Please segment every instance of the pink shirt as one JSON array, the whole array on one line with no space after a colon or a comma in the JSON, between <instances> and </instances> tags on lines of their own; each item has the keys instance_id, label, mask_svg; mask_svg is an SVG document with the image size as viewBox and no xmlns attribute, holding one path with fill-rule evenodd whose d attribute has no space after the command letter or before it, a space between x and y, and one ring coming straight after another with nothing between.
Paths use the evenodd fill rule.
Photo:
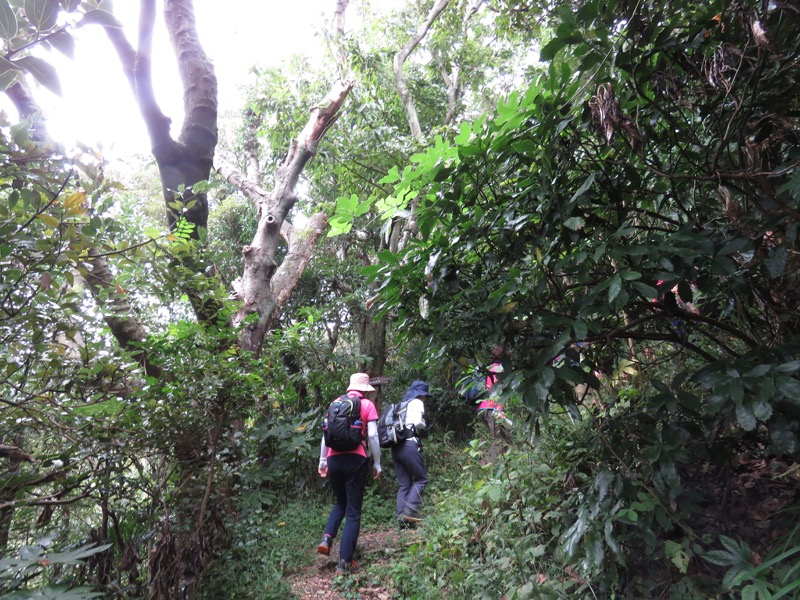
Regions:
<instances>
[{"instance_id":1,"label":"pink shirt","mask_svg":"<svg viewBox=\"0 0 800 600\"><path fill-rule=\"evenodd\" d=\"M362 438L365 440L365 443L360 444L357 449L351 451L345 452L338 451L328 448L328 457L340 454L355 453L365 457L367 456L366 450L367 428L368 421L377 421L379 417L377 410L373 402L362 396L360 392L352 390L346 393L352 396L358 395L361 401Z\"/></svg>"},{"instance_id":2,"label":"pink shirt","mask_svg":"<svg viewBox=\"0 0 800 600\"><path fill-rule=\"evenodd\" d=\"M503 368L501 363L497 362L491 365L489 369L490 375L486 377L485 386L487 392L490 391L497 379L496 373L502 372ZM477 410L493 409L503 411L504 407L491 398L489 398L482 401L478 404Z\"/></svg>"}]
</instances>

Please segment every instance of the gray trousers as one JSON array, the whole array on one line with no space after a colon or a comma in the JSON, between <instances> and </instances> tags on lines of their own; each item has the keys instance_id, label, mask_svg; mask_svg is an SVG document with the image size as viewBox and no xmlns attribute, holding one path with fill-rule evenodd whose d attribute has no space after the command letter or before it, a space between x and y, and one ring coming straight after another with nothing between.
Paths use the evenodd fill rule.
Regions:
<instances>
[{"instance_id":1,"label":"gray trousers","mask_svg":"<svg viewBox=\"0 0 800 600\"><path fill-rule=\"evenodd\" d=\"M424 464L422 446L416 439L409 439L391 448L394 468L398 485L396 504L396 516L398 520L402 515L419 516L422 499L422 494L428 482L427 470Z\"/></svg>"}]
</instances>

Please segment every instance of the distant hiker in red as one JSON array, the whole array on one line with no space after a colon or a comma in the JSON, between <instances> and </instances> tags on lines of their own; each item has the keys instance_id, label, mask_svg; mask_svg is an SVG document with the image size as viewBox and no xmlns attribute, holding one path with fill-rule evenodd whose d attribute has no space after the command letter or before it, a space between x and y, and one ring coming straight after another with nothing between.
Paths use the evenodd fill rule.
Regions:
<instances>
[{"instance_id":1,"label":"distant hiker in red","mask_svg":"<svg viewBox=\"0 0 800 600\"><path fill-rule=\"evenodd\" d=\"M510 421L506 418L504 406L496 400L496 396L491 393L492 388L498 380L498 374L503 372L502 358L509 355L502 346L495 346L491 353L495 360L489 368L489 373L485 380L485 385L488 396L479 403L477 407L478 414L485 422L492 437L492 445L487 458L488 462L494 462L502 450L496 441L500 440L505 444L512 442L509 433Z\"/></svg>"},{"instance_id":2,"label":"distant hiker in red","mask_svg":"<svg viewBox=\"0 0 800 600\"><path fill-rule=\"evenodd\" d=\"M369 376L364 373L356 373L351 376L346 395L334 400L329 407L323 427L324 432L321 444L318 472L321 477L328 477L335 497L335 503L329 514L322 539L317 548L318 554L329 555L333 541L343 520L344 526L339 549L339 561L335 572L342 574L358 570L358 565L353 559L359 534L363 499L368 476L367 443L373 458L373 479L379 478L382 471L377 430L378 414L374 403L364 395L375 390L370 384ZM346 417L355 419L346 426L359 432L356 438L357 446L352 449L334 449L350 447L345 435L338 435L340 421L344 423ZM346 414L349 408L360 407L352 417Z\"/></svg>"}]
</instances>

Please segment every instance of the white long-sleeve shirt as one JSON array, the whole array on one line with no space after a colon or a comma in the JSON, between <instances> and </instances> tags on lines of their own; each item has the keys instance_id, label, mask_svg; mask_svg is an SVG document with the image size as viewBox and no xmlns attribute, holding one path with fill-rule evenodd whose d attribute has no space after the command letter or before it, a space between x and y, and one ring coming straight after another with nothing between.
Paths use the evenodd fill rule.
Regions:
<instances>
[{"instance_id":1,"label":"white long-sleeve shirt","mask_svg":"<svg viewBox=\"0 0 800 600\"><path fill-rule=\"evenodd\" d=\"M423 401L417 398L408 402L403 422L406 427L412 425L419 431L426 429L425 410Z\"/></svg>"}]
</instances>

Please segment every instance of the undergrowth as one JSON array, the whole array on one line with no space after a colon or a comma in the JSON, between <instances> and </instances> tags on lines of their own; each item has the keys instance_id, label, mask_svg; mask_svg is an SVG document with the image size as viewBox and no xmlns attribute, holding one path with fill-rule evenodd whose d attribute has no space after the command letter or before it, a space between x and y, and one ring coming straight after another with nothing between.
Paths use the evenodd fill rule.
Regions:
<instances>
[{"instance_id":1,"label":"undergrowth","mask_svg":"<svg viewBox=\"0 0 800 600\"><path fill-rule=\"evenodd\" d=\"M720 509L713 498L723 474L697 478L709 468L697 462L684 471L685 493L671 502L658 485L664 469L652 476L645 462L627 461L628 472L620 466L625 436L612 417L574 419L564 415L551 417L546 433L533 444L517 430L515 441L494 464L483 464L490 443L480 425L472 442L460 442L445 434L424 441L430 483L424 497L425 519L409 547L400 534L380 556L361 556L367 574L331 583L341 597L360 598L358 589L381 584L398 598L420 600L455 598L520 600L541 598L584 599L662 598L669 600L752 598L758 600L799 597L800 534L797 527L777 524L796 521L796 508L779 511L768 520L774 540L752 549L742 537L745 528L736 513L702 512ZM245 599L286 598L291 595L284 578L311 562L332 501L328 487L324 483L272 511L244 511L232 524L229 532L236 541L211 574L204 598L233 597ZM384 476L366 487L361 533L393 528L395 483L389 453L383 452ZM709 519L731 519L715 527Z\"/></svg>"}]
</instances>

